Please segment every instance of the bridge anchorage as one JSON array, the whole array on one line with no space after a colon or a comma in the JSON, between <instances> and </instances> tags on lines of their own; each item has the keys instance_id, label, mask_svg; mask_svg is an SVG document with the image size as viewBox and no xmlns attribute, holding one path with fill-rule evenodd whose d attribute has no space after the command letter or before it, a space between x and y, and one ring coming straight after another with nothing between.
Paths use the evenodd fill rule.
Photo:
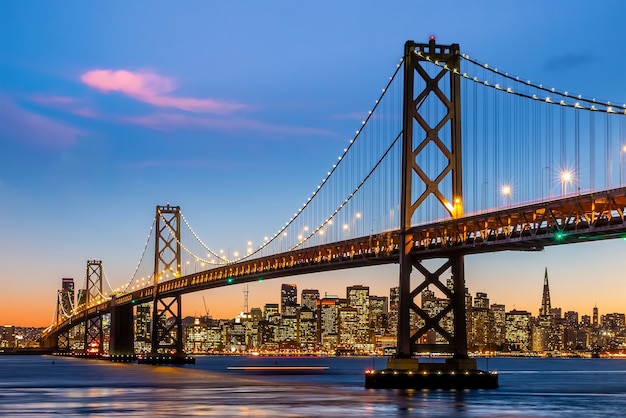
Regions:
<instances>
[{"instance_id":1,"label":"bridge anchorage","mask_svg":"<svg viewBox=\"0 0 626 418\"><path fill-rule=\"evenodd\" d=\"M400 212L399 285L397 355L389 359L385 370L367 370L364 385L369 388L484 388L498 388L498 374L477 370L476 359L469 359L466 326L464 258L462 251L449 251L440 267L432 273L424 263L425 257L414 253L415 240L412 231L413 215L430 200L442 206L453 219L463 216L461 125L461 93L459 72L448 69L460 69L460 49L458 43L447 46L437 44L432 36L428 44L417 44L412 41L406 41L403 60L404 66ZM417 305L414 298L431 285L435 286L448 298L449 304L434 317ZM418 160L419 153L431 144L435 145L445 157L446 162L440 172L432 174L423 169ZM421 363L411 355L416 352L445 353L453 354L443 363ZM421 110L426 101L438 101L445 108L440 120L430 118ZM429 332L438 334L443 343L429 344L418 344L418 339ZM424 278L415 288L411 290L411 274L414 266ZM423 324L416 332L411 333L411 315L418 315ZM440 322L446 315L451 316L453 324L452 333L440 326ZM424 64L431 60L437 62L440 67L432 77ZM452 284L447 286L440 280L444 272L451 270ZM440 186L445 181L451 182L450 194L445 197Z\"/></svg>"}]
</instances>

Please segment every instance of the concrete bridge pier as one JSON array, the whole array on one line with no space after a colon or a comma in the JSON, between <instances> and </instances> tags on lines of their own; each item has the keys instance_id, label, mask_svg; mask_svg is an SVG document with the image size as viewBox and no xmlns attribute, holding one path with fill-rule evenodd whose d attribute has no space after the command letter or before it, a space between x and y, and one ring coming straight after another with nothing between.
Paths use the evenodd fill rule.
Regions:
<instances>
[{"instance_id":1,"label":"concrete bridge pier","mask_svg":"<svg viewBox=\"0 0 626 418\"><path fill-rule=\"evenodd\" d=\"M134 325L133 304L127 304L125 305L116 306L112 309L111 316L111 323L110 344L109 349L111 355L119 356L120 355L134 355Z\"/></svg>"}]
</instances>

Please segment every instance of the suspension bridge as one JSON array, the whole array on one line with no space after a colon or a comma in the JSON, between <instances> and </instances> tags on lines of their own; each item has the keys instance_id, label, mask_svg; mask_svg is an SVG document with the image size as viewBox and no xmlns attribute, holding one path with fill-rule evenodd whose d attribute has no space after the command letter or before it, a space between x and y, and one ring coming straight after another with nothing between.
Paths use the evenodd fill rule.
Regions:
<instances>
[{"instance_id":1,"label":"suspension bridge","mask_svg":"<svg viewBox=\"0 0 626 418\"><path fill-rule=\"evenodd\" d=\"M178 206L157 206L149 237L131 281L115 289L109 284L100 261L87 261L85 299L68 309L58 299L55 320L41 338L45 346L69 351L69 330L81 324L85 327L84 348L95 342L103 348L103 315L111 315L110 353L132 353L134 306L152 303L152 351L182 353L181 295L222 286L318 272L393 263L399 264L397 359L410 359L415 352L446 352L460 364L468 360L464 300L464 256L497 251L538 251L548 246L626 237L626 105L546 86L495 67L461 52L458 44L438 45L433 38L426 45L408 41L401 59L355 133L304 202L282 226L240 252L226 253L202 242ZM430 285L445 296L450 304L433 318L420 308L414 299ZM420 336L434 330L441 344L421 344ZM424 261L437 259L440 265L432 271ZM441 324L445 316L453 317L453 327ZM454 285L448 288L443 279L452 275ZM418 315L417 325L411 325L410 315Z\"/></svg>"}]
</instances>

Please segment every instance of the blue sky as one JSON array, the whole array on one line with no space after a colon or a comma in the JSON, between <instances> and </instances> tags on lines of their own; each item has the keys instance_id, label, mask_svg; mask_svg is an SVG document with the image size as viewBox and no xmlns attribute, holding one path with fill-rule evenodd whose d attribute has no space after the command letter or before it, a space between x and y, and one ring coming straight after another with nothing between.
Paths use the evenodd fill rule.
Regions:
<instances>
[{"instance_id":1,"label":"blue sky","mask_svg":"<svg viewBox=\"0 0 626 418\"><path fill-rule=\"evenodd\" d=\"M49 325L61 277L73 277L81 285L87 259L102 259L113 286L128 281L140 256L156 205L168 203L179 205L205 243L214 248L236 247L276 231L304 201L346 145L400 59L406 39L424 42L433 34L441 44L459 43L463 52L534 81L599 98L626 101L626 48L623 42L626 3L618 0L595 3L585 1L512 3L491 1L475 2L361 1L277 2L51 1L6 1L0 2L0 284L0 322L18 325ZM623 255L626 243L621 241L556 247L537 254L508 253L467 257L466 274L470 291L486 291L493 301L535 312L539 306L544 266L549 268L554 305L588 314L596 301L601 312L626 311ZM300 288L319 288L322 293L344 294L346 284L367 284L375 294L386 295L397 280L396 266L291 278ZM241 287L186 296L183 305L188 314L203 313L202 294L215 316L234 316L244 303ZM250 286L250 306L279 301L280 280Z\"/></svg>"}]
</instances>

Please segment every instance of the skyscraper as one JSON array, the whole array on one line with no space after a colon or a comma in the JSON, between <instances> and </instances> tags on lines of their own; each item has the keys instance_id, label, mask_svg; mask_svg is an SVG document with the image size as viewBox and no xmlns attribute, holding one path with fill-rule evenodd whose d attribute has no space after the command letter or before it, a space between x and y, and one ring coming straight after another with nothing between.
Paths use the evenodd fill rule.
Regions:
<instances>
[{"instance_id":1,"label":"skyscraper","mask_svg":"<svg viewBox=\"0 0 626 418\"><path fill-rule=\"evenodd\" d=\"M316 311L317 302L320 298L319 290L315 289L303 289L301 293L301 305L308 308L312 311Z\"/></svg>"},{"instance_id":2,"label":"skyscraper","mask_svg":"<svg viewBox=\"0 0 626 418\"><path fill-rule=\"evenodd\" d=\"M543 351L554 351L559 349L562 343L562 336L555 324L551 304L548 276L546 266L544 276L544 280L541 306L539 311L538 322L538 326L533 329L533 350L540 352Z\"/></svg>"},{"instance_id":3,"label":"skyscraper","mask_svg":"<svg viewBox=\"0 0 626 418\"><path fill-rule=\"evenodd\" d=\"M331 350L335 348L338 341L338 337L339 301L339 297L330 297L326 296L318 301L318 325L321 347L327 350Z\"/></svg>"},{"instance_id":4,"label":"skyscraper","mask_svg":"<svg viewBox=\"0 0 626 418\"><path fill-rule=\"evenodd\" d=\"M372 349L372 341L370 329L370 324L369 287L361 285L347 286L347 297L349 306L356 309L357 327L355 346L361 349Z\"/></svg>"},{"instance_id":5,"label":"skyscraper","mask_svg":"<svg viewBox=\"0 0 626 418\"><path fill-rule=\"evenodd\" d=\"M544 319L551 318L551 304L549 288L547 269L546 266L545 270L543 290L542 301L541 307L539 313L539 318Z\"/></svg>"},{"instance_id":6,"label":"skyscraper","mask_svg":"<svg viewBox=\"0 0 626 418\"><path fill-rule=\"evenodd\" d=\"M281 284L281 314L285 315L285 314L294 316L294 318L296 314L297 300L297 288L296 284Z\"/></svg>"},{"instance_id":7,"label":"skyscraper","mask_svg":"<svg viewBox=\"0 0 626 418\"><path fill-rule=\"evenodd\" d=\"M74 305L74 282L73 278L62 278L61 301L62 307L64 312L69 315L73 311Z\"/></svg>"}]
</instances>

